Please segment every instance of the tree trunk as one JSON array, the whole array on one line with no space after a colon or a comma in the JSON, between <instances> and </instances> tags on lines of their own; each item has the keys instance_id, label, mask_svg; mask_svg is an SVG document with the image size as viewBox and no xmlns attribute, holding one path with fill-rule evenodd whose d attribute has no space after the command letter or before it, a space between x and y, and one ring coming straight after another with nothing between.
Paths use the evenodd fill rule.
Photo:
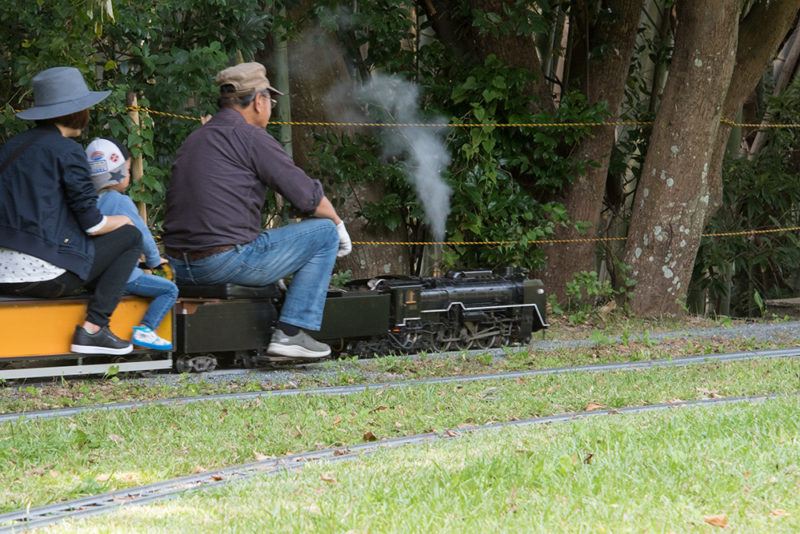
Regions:
<instances>
[{"instance_id":1,"label":"tree trunk","mask_svg":"<svg viewBox=\"0 0 800 534\"><path fill-rule=\"evenodd\" d=\"M786 50L781 55L784 61L778 70L773 91L773 96L777 96L781 93L789 86L799 59L800 59L800 27L798 27L785 46ZM763 130L759 130L749 149L748 158L752 160L762 149L766 140L766 132ZM770 118L764 117L764 123L768 123ZM779 23L778 28L783 27Z\"/></svg>"},{"instance_id":2,"label":"tree trunk","mask_svg":"<svg viewBox=\"0 0 800 534\"><path fill-rule=\"evenodd\" d=\"M556 110L552 93L549 86L545 81L542 65L536 50L534 37L512 31L507 35L500 35L495 37L488 32L483 34L476 31L474 27L470 26L473 31L473 38L476 45L475 51L481 63L492 53L504 63L512 67L523 68L538 75L536 83L529 84L525 89L533 98L528 107L534 113L545 111L552 113ZM516 3L514 0L470 0L471 9L496 13L500 15L504 15L504 6L508 6L513 10Z\"/></svg>"},{"instance_id":3,"label":"tree trunk","mask_svg":"<svg viewBox=\"0 0 800 534\"><path fill-rule=\"evenodd\" d=\"M537 83L529 84L524 91L532 97L529 107L534 114L543 111L553 112L555 108L549 85L545 81L541 63L535 47L535 37L518 33L513 31L496 37L488 33L481 33L472 25L470 20L459 20L455 14L462 10L462 0L417 0L425 11L439 39L465 61L471 61L481 65L491 53L511 67L523 68L537 75ZM510 0L469 0L469 12L477 10L505 17L504 7L508 6L511 10L518 9L517 2Z\"/></svg>"},{"instance_id":4,"label":"tree trunk","mask_svg":"<svg viewBox=\"0 0 800 534\"><path fill-rule=\"evenodd\" d=\"M588 40L588 45L579 43L573 57L581 57L579 68L571 68L573 79L580 76L580 84L590 106L605 100L611 113L609 121L618 120L643 1L611 0L606 5L609 11L617 15L611 24L599 24L583 37ZM575 177L573 182L567 186L561 200L572 220L591 223L586 237L594 237L600 234L601 227L600 222L611 150L615 142L615 127L596 127L592 137L586 139L578 146L574 157L581 161L590 160L599 165L587 167L585 175ZM547 268L540 273L549 293L555 294L560 301L565 298L566 283L572 280L576 272L596 270L596 243L589 242L551 244L545 250L547 254ZM590 59L580 50L603 45L607 47L606 53L598 59ZM553 239L567 239L577 237L573 227L557 227Z\"/></svg>"},{"instance_id":5,"label":"tree trunk","mask_svg":"<svg viewBox=\"0 0 800 534\"><path fill-rule=\"evenodd\" d=\"M720 0L715 7L714 16L709 16L707 7L698 2L678 2L675 47L663 100L658 110L633 209L629 234L624 253L625 263L631 268L629 275L636 283L630 305L634 313L645 317L680 312L683 308L706 216L710 206L710 187L709 170L712 163L714 146L719 131L722 108L734 68L738 29L739 0Z\"/></svg>"},{"instance_id":6,"label":"tree trunk","mask_svg":"<svg viewBox=\"0 0 800 534\"><path fill-rule=\"evenodd\" d=\"M773 0L768 3L762 2L755 3L746 16L739 24L738 41L735 67L722 109L722 117L735 120L747 98L753 91L782 41L793 26L800 10L797 0ZM711 217L721 204L722 194L722 164L731 129L729 125L722 124L715 142L712 163L709 170L710 204L706 219Z\"/></svg>"}]
</instances>

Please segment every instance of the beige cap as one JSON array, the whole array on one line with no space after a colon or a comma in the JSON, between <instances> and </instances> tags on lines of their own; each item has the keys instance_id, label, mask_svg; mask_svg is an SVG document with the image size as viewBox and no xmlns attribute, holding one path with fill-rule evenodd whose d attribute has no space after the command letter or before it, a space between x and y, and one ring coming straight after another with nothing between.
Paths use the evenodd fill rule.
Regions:
<instances>
[{"instance_id":1,"label":"beige cap","mask_svg":"<svg viewBox=\"0 0 800 534\"><path fill-rule=\"evenodd\" d=\"M245 96L266 90L279 95L284 95L279 91L271 86L266 74L266 69L261 63L253 62L239 64L225 69L219 72L215 78L215 83L221 88L226 85L234 86L234 93L226 93L235 96Z\"/></svg>"}]
</instances>

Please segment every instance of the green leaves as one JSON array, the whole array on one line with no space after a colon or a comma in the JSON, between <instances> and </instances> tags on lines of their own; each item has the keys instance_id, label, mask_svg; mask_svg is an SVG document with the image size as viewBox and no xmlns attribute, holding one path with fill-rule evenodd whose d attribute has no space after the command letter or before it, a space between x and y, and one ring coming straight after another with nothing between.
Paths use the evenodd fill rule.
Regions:
<instances>
[{"instance_id":1,"label":"green leaves","mask_svg":"<svg viewBox=\"0 0 800 534\"><path fill-rule=\"evenodd\" d=\"M482 35L488 33L495 37L513 34L524 36L532 36L537 33L544 34L548 33L553 11L548 2L537 2L537 9L531 9L531 3L523 0L518 0L513 2L503 2L501 12L487 11L476 9L472 10L472 25L477 28Z\"/></svg>"},{"instance_id":2,"label":"green leaves","mask_svg":"<svg viewBox=\"0 0 800 534\"><path fill-rule=\"evenodd\" d=\"M313 10L323 27L329 29L338 37L340 44L347 49L347 60L353 62L355 74L365 83L370 72L380 68L395 73L411 73L416 62L414 50L416 20L412 17L415 10L415 2L411 0L373 0L367 3L349 4L331 0L320 0L315 3Z\"/></svg>"},{"instance_id":3,"label":"green leaves","mask_svg":"<svg viewBox=\"0 0 800 534\"><path fill-rule=\"evenodd\" d=\"M78 141L84 143L96 136L113 136L126 142L134 155L144 155L144 180L130 192L134 199L148 203L154 216L150 224L157 224L171 162L180 143L199 124L191 120L139 113L141 126L136 127L128 117L125 108L126 92L137 93L139 105L159 111L200 117L215 110L216 88L213 83L214 73L226 66L239 50L248 61L260 49L272 26L265 3L240 0L161 0L143 5L130 2L53 0L45 2L9 0L0 3L0 69L8 75L0 77L0 89L7 111L0 115L0 143L30 125L13 117L13 110L27 107L31 104L30 79L39 71L54 65L71 65L80 68L92 89L113 89L113 94L93 109L90 126Z\"/></svg>"},{"instance_id":4,"label":"green leaves","mask_svg":"<svg viewBox=\"0 0 800 534\"><path fill-rule=\"evenodd\" d=\"M791 128L773 128L766 131L767 140L762 151L752 159L727 158L723 165L723 203L706 229L704 233L726 233L745 232L740 235L702 239L693 274L693 286L707 292L713 302L730 298L732 315L763 315L764 300L796 295L796 265L800 264L800 250L797 233L792 231L761 234L747 234L746 231L774 228L788 228L800 226L800 181L794 156L800 149L800 142L796 130ZM796 82L778 98L770 99L768 111L773 123L800 123L800 86Z\"/></svg>"},{"instance_id":5,"label":"green leaves","mask_svg":"<svg viewBox=\"0 0 800 534\"><path fill-rule=\"evenodd\" d=\"M319 163L314 167L322 170L312 170L311 174L326 182L326 194L335 205L340 204L345 197L363 197L364 185L368 184L381 194L375 195L367 195L357 202L361 207L356 215L365 218L369 226L375 229L385 229L392 232L402 228L407 228L410 234L414 221L423 219L423 214L411 188L404 178L403 161L381 159L377 155L381 149L378 137L363 135L339 135L329 132L317 134L314 155ZM367 198L378 198L373 201Z\"/></svg>"}]
</instances>

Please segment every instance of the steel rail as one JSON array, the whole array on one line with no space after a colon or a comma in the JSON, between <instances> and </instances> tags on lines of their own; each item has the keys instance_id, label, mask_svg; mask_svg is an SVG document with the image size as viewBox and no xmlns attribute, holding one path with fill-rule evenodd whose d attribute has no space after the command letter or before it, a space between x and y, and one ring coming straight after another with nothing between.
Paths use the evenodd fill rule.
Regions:
<instances>
[{"instance_id":1,"label":"steel rail","mask_svg":"<svg viewBox=\"0 0 800 534\"><path fill-rule=\"evenodd\" d=\"M110 411L164 405L176 405L225 400L233 400L246 401L258 398L306 395L346 395L359 393L369 390L382 390L423 385L472 382L492 380L506 380L541 375L550 375L577 372L600 372L638 370L661 367L679 367L709 363L800 357L800 347L781 349L772 349L715 354L637 361L515 371L498 373L425 378L390 382L382 382L344 386L337 386L302 389L288 389L221 394L108 404L0 414L0 423L19 420L47 419L73 416L85 412Z\"/></svg>"},{"instance_id":2,"label":"steel rail","mask_svg":"<svg viewBox=\"0 0 800 534\"><path fill-rule=\"evenodd\" d=\"M751 403L760 402L770 399L800 396L800 391L787 394L768 394L697 400L567 413L503 422L490 423L469 428L447 429L439 433L427 433L375 441L296 454L226 467L151 484L34 508L21 510L0 515L0 534L15 532L37 528L68 519L78 519L110 512L124 506L139 505L174 498L187 491L213 488L227 483L249 479L259 474L271 474L300 468L308 462L350 460L382 450L429 442L430 443L456 438L468 433L497 430L509 427L521 427L572 421L592 417L650 412L682 407L690 407L747 402Z\"/></svg>"}]
</instances>

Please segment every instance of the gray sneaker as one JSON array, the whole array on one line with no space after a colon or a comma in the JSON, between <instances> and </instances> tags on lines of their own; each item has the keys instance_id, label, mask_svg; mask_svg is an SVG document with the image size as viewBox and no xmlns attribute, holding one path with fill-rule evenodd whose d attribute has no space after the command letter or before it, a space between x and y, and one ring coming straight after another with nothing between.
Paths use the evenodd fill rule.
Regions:
<instances>
[{"instance_id":1,"label":"gray sneaker","mask_svg":"<svg viewBox=\"0 0 800 534\"><path fill-rule=\"evenodd\" d=\"M317 341L302 330L293 336L288 336L279 329L277 327L272 334L271 341L267 349L268 354L276 355L295 358L314 359L322 358L330 355L331 351L330 347L326 344Z\"/></svg>"}]
</instances>

